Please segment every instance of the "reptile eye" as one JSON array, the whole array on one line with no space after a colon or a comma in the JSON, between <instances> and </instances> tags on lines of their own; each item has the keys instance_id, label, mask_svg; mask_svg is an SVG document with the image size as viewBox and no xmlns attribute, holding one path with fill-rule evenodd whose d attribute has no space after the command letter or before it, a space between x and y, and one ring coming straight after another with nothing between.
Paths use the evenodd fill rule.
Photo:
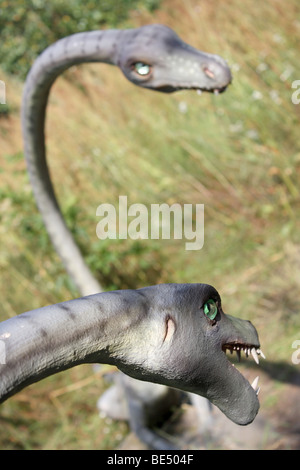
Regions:
<instances>
[{"instance_id":1,"label":"reptile eye","mask_svg":"<svg viewBox=\"0 0 300 470\"><path fill-rule=\"evenodd\" d=\"M209 299L204 305L203 309L204 313L210 320L214 320L218 312L218 308L216 303L213 299Z\"/></svg>"},{"instance_id":2,"label":"reptile eye","mask_svg":"<svg viewBox=\"0 0 300 470\"><path fill-rule=\"evenodd\" d=\"M149 76L151 72L151 66L148 64L141 62L137 62L132 65L132 69L140 76L145 78Z\"/></svg>"}]
</instances>

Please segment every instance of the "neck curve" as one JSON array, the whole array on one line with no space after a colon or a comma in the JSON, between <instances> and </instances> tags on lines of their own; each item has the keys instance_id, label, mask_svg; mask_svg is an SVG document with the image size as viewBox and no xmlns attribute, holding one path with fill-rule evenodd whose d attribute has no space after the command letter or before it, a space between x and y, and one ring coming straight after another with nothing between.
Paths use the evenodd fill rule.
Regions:
<instances>
[{"instance_id":1,"label":"neck curve","mask_svg":"<svg viewBox=\"0 0 300 470\"><path fill-rule=\"evenodd\" d=\"M1 346L5 345L5 354L0 356L0 403L23 388L48 376L83 363L100 363L118 365L121 359L116 351L121 350L123 344L126 340L126 331L133 328L135 323L144 312L144 306L140 300L140 296L133 291L116 291L93 295L29 311L0 323L0 334ZM137 305L137 309L128 309L129 300Z\"/></svg>"},{"instance_id":2,"label":"neck curve","mask_svg":"<svg viewBox=\"0 0 300 470\"><path fill-rule=\"evenodd\" d=\"M83 257L63 219L52 185L46 160L45 137L44 133L47 101L52 84L61 73L73 65L86 62L101 62L116 65L118 49L122 42L122 37L127 31L113 30L79 33L60 40L50 46L38 57L28 75L24 89L21 115L25 155L31 182L38 207L51 240L67 271L74 281L82 296L103 291L102 287L94 277L84 261Z\"/></svg>"}]
</instances>

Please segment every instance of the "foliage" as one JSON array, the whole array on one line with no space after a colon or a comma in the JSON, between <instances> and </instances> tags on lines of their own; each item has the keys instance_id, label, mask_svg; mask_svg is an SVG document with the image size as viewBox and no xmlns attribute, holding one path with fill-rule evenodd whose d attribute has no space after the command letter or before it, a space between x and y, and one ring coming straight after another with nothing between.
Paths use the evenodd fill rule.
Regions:
<instances>
[{"instance_id":1,"label":"foliage","mask_svg":"<svg viewBox=\"0 0 300 470\"><path fill-rule=\"evenodd\" d=\"M158 7L160 0L116 0L112 1L106 0L99 2L95 0L88 0L84 2L77 0L54 0L50 2L44 2L40 0L29 0L25 2L21 0L15 0L11 3L7 0L0 0L0 25L1 37L0 62L4 71L24 77L33 61L42 50L59 38L78 32L106 27L115 27L127 18L130 10L145 7L151 10Z\"/></svg>"},{"instance_id":2,"label":"foliage","mask_svg":"<svg viewBox=\"0 0 300 470\"><path fill-rule=\"evenodd\" d=\"M154 243L130 240L111 240L107 239L97 243L90 247L92 252L87 257L88 264L99 278L102 285L109 290L114 290L119 289L119 287L132 289L146 285L154 285L162 276L164 262L163 255L156 244Z\"/></svg>"}]
</instances>

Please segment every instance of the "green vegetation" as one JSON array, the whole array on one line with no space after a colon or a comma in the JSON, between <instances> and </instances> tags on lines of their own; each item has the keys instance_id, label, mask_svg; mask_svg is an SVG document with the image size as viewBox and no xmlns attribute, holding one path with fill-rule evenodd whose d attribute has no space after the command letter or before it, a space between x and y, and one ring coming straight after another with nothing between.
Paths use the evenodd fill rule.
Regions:
<instances>
[{"instance_id":1,"label":"green vegetation","mask_svg":"<svg viewBox=\"0 0 300 470\"><path fill-rule=\"evenodd\" d=\"M114 0L113 2L106 0L99 2L95 0L88 0L83 3L79 0L54 0L46 3L41 0L30 0L25 2L21 0L16 0L12 3L7 0L0 0L0 21L1 41L0 62L2 67L6 72L14 74L24 78L36 56L55 40L74 33L106 27L115 27L128 18L128 14L131 10L144 7L153 10L158 7L160 0Z\"/></svg>"},{"instance_id":2,"label":"green vegetation","mask_svg":"<svg viewBox=\"0 0 300 470\"><path fill-rule=\"evenodd\" d=\"M267 357L261 368L261 411L270 414L279 401L278 397L299 370L291 361L293 341L300 339L300 253L299 200L300 160L299 127L300 106L292 103L292 82L300 78L298 50L299 34L299 1L291 0L288 7L276 0L261 1L259 9L254 1L201 2L201 10L197 1L165 0L153 15L144 10L130 17L131 25L138 26L147 22L162 22L172 27L188 42L199 48L225 56L232 68L234 77L232 85L220 96L182 92L172 95L157 94L136 88L127 82L115 68L103 65L86 65L74 68L56 82L51 94L47 126L49 163L63 212L92 269L107 289L133 287L163 282L205 282L214 285L222 295L225 312L251 320L258 328L263 350ZM6 103L13 109L8 118L0 121L1 146L0 151L0 224L1 320L27 310L79 296L50 244L33 199L22 155L22 145L18 131L21 88L16 86L15 96ZM89 366L83 366L50 378L25 390L1 406L0 448L112 448L128 430L124 424L109 423L95 414L95 403L105 385ZM202 251L185 251L184 240L114 240L102 242L96 238L96 208L102 203L118 204L118 195L128 195L128 203L205 203L205 243ZM57 11L62 2L55 1L46 7L32 1L33 7L25 16L23 2L17 2L21 29L26 15L25 46L8 24L3 23L6 52L0 49L5 70L25 72L44 44L74 31L73 27L87 29L115 23L110 11L103 9L103 18L86 1L84 13L79 10L79 2L65 3L71 25ZM118 17L123 21L129 2L101 2L105 5L118 4L122 10ZM41 20L41 28L31 33L32 17ZM1 7L16 25L7 2L1 1ZM85 24L76 21L83 16Z\"/></svg>"}]
</instances>

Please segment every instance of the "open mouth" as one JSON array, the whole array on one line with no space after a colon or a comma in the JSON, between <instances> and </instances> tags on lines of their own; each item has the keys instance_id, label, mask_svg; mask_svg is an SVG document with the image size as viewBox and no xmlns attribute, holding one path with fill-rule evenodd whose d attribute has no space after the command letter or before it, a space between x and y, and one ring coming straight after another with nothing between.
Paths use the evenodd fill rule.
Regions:
<instances>
[{"instance_id":1,"label":"open mouth","mask_svg":"<svg viewBox=\"0 0 300 470\"><path fill-rule=\"evenodd\" d=\"M228 85L222 87L208 88L202 88L196 87L190 86L192 87L186 86L178 86L178 87L170 85L162 85L155 88L157 92L158 91L166 93L172 93L177 91L186 90L194 90L200 95L204 92L213 93L216 95L218 95L226 91Z\"/></svg>"},{"instance_id":2,"label":"open mouth","mask_svg":"<svg viewBox=\"0 0 300 470\"><path fill-rule=\"evenodd\" d=\"M247 359L250 355L259 366L259 357L266 358L262 351L259 347L253 345L245 344L238 342L234 342L230 343L226 343L222 345L222 351L226 354L229 350L231 355L235 352L239 363L241 359L241 353L243 352ZM254 390L257 396L260 390L260 386L259 388L258 385L259 376L257 376L250 385ZM235 366L233 363L232 365L234 368Z\"/></svg>"},{"instance_id":3,"label":"open mouth","mask_svg":"<svg viewBox=\"0 0 300 470\"><path fill-rule=\"evenodd\" d=\"M195 89L197 92L197 94L201 95L203 91L204 92L215 93L213 94L218 95L226 91L227 87L228 86L223 86L225 87L216 88L218 87L211 89L207 89L195 88Z\"/></svg>"}]
</instances>

